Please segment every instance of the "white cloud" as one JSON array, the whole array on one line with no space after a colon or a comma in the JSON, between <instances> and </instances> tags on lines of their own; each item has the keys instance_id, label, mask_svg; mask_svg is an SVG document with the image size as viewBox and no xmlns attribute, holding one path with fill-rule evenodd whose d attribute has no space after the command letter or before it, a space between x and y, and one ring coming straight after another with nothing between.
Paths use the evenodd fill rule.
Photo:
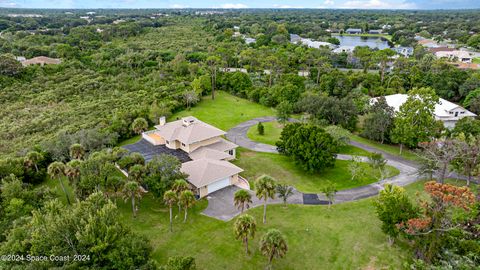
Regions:
<instances>
[{"instance_id":1,"label":"white cloud","mask_svg":"<svg viewBox=\"0 0 480 270\"><path fill-rule=\"evenodd\" d=\"M189 7L188 5L178 4L174 4L170 5L170 8L180 9L189 8Z\"/></svg>"},{"instance_id":2,"label":"white cloud","mask_svg":"<svg viewBox=\"0 0 480 270\"><path fill-rule=\"evenodd\" d=\"M364 0L350 0L338 6L338 8L353 9L413 9L417 8L416 4L414 3L404 1L396 2L398 1Z\"/></svg>"},{"instance_id":3,"label":"white cloud","mask_svg":"<svg viewBox=\"0 0 480 270\"><path fill-rule=\"evenodd\" d=\"M301 9L305 7L301 6L297 6L285 5L280 5L276 4L272 6L275 8L286 9Z\"/></svg>"},{"instance_id":4,"label":"white cloud","mask_svg":"<svg viewBox=\"0 0 480 270\"><path fill-rule=\"evenodd\" d=\"M325 0L324 3L326 5L333 5L334 3L334 1L332 0Z\"/></svg>"},{"instance_id":5,"label":"white cloud","mask_svg":"<svg viewBox=\"0 0 480 270\"><path fill-rule=\"evenodd\" d=\"M240 3L227 3L222 5L221 4L220 8L227 9L239 9L248 8L248 6L244 4Z\"/></svg>"},{"instance_id":6,"label":"white cloud","mask_svg":"<svg viewBox=\"0 0 480 270\"><path fill-rule=\"evenodd\" d=\"M0 7L16 7L19 5L15 2L10 0L0 0Z\"/></svg>"}]
</instances>

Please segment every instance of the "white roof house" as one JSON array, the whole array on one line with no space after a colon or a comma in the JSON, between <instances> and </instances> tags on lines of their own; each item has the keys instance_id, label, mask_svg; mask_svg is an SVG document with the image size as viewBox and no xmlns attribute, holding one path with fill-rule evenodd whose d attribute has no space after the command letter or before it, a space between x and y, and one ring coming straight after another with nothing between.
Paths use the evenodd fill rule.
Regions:
<instances>
[{"instance_id":1,"label":"white roof house","mask_svg":"<svg viewBox=\"0 0 480 270\"><path fill-rule=\"evenodd\" d=\"M436 120L441 120L446 128L453 128L458 120L464 117L475 117L475 114L456 104L441 98L440 98L434 109L434 115ZM397 112L400 110L400 106L404 104L408 100L408 95L404 94L394 94L392 95L385 96L386 101L389 106L394 108L394 111ZM371 103L376 102L376 98L371 99Z\"/></svg>"},{"instance_id":2,"label":"white roof house","mask_svg":"<svg viewBox=\"0 0 480 270\"><path fill-rule=\"evenodd\" d=\"M225 132L192 116L188 116L176 121L166 123L164 116L160 120L160 124L155 126L156 130L148 131L142 134L143 139L155 147L183 153L182 155L189 155L181 167L181 171L188 175L187 180L193 187L199 197L204 197L213 192L232 185L236 185L245 188L249 187L248 182L238 175L243 170L228 161L235 158L235 152L237 145L222 138Z\"/></svg>"},{"instance_id":3,"label":"white roof house","mask_svg":"<svg viewBox=\"0 0 480 270\"><path fill-rule=\"evenodd\" d=\"M469 52L465 51L455 50L451 51L439 51L435 53L436 57L439 58L446 58L450 60L454 60L465 63L471 63L472 61L472 56L470 56Z\"/></svg>"}]
</instances>

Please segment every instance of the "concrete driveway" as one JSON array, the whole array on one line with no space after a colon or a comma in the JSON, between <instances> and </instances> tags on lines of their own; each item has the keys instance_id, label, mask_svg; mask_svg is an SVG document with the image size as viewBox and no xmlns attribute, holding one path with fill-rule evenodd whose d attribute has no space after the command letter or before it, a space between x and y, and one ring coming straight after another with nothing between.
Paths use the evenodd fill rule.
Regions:
<instances>
[{"instance_id":1,"label":"concrete driveway","mask_svg":"<svg viewBox=\"0 0 480 270\"><path fill-rule=\"evenodd\" d=\"M234 206L234 202L233 200L235 192L241 188L234 186L229 186L208 195L207 197L208 203L208 207L201 213L207 216L211 217L225 221L228 221L240 214L240 210L239 210ZM288 198L288 204L303 204L303 194L295 190L294 191L294 195ZM250 208L252 208L263 205L263 201L261 201L255 196L255 192L248 190L252 195L252 204L250 204ZM280 199L277 198L273 200L270 199L266 202L269 204L278 204L284 202Z\"/></svg>"}]
</instances>

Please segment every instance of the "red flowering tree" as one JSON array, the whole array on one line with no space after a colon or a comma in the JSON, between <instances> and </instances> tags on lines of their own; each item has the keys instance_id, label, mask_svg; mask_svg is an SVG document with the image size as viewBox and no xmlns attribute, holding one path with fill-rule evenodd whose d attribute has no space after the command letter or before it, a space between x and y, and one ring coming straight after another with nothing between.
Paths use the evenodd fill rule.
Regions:
<instances>
[{"instance_id":1,"label":"red flowering tree","mask_svg":"<svg viewBox=\"0 0 480 270\"><path fill-rule=\"evenodd\" d=\"M426 182L424 188L431 200L421 201L422 216L410 219L397 225L400 229L414 240L415 252L416 257L429 262L435 260L435 255L439 252L442 247L446 232L459 228L462 223L462 219L466 219L467 215L457 215L460 213L469 213L476 201L474 193L467 187L460 187L448 184L443 184L432 181Z\"/></svg>"}]
</instances>

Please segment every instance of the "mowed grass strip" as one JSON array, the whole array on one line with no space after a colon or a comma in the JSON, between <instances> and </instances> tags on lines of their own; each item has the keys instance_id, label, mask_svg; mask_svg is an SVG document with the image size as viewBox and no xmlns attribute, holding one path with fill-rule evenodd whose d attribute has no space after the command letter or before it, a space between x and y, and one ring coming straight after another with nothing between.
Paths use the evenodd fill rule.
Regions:
<instances>
[{"instance_id":1,"label":"mowed grass strip","mask_svg":"<svg viewBox=\"0 0 480 270\"><path fill-rule=\"evenodd\" d=\"M335 185L339 190L352 188L366 185L379 181L379 172L373 169L366 163L362 163L364 170L364 175L358 179L351 180L351 175L348 169L348 165L350 161L341 160L337 160L334 168L329 168L317 173L312 173L305 171L298 165L293 162L291 158L282 155L269 153L260 153L240 148L237 152L237 158L234 163L245 171L241 174L251 182L262 174L266 174L276 178L279 182L294 186L297 190L307 193L322 193L322 188L331 183ZM388 177L396 175L399 173L398 169L387 165Z\"/></svg>"}]
</instances>

